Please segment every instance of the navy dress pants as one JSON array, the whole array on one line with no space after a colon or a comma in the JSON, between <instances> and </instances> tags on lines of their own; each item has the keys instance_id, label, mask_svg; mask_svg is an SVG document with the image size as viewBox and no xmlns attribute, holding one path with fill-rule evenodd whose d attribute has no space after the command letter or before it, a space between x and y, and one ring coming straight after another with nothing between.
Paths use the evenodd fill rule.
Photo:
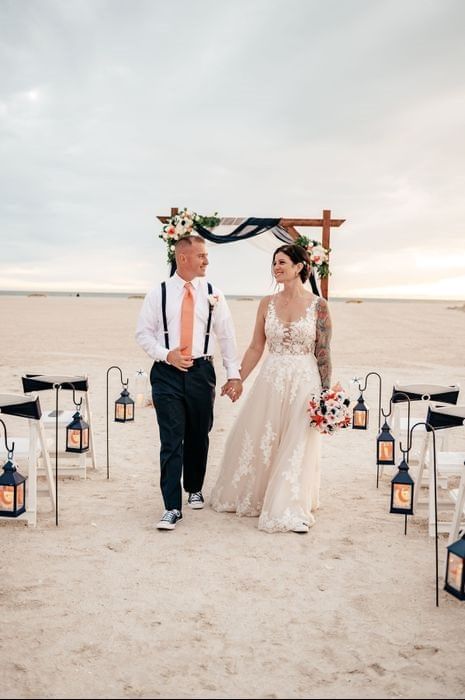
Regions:
<instances>
[{"instance_id":1,"label":"navy dress pants","mask_svg":"<svg viewBox=\"0 0 465 700\"><path fill-rule=\"evenodd\" d=\"M152 394L160 435L160 484L166 510L176 509L182 512L182 498L181 477L184 490L191 493L202 490L206 469L209 444L209 433L213 424L213 408L215 396L216 375L213 364L210 359L195 359L193 367L184 372L164 362L155 362L150 375Z\"/></svg>"}]
</instances>

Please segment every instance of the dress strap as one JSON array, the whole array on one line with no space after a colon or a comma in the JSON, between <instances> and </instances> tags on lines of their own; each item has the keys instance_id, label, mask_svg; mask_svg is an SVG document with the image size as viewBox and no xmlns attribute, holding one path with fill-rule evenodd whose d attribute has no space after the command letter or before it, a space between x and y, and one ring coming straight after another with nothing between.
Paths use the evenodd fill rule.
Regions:
<instances>
[{"instance_id":1,"label":"dress strap","mask_svg":"<svg viewBox=\"0 0 465 700\"><path fill-rule=\"evenodd\" d=\"M275 296L274 294L272 295L270 295L270 299L269 299L267 307L267 311L266 315L271 312L276 316L276 311L275 304L274 300Z\"/></svg>"}]
</instances>

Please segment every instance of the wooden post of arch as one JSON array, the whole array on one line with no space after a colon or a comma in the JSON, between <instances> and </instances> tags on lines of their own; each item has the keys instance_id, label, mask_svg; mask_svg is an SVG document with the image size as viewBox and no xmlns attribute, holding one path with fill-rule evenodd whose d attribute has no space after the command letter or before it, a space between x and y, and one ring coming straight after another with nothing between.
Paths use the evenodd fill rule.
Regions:
<instances>
[{"instance_id":1,"label":"wooden post of arch","mask_svg":"<svg viewBox=\"0 0 465 700\"><path fill-rule=\"evenodd\" d=\"M322 218L318 219L280 218L280 226L285 229L294 240L300 235L296 227L322 227L322 238L321 242L324 248L330 249L330 237L331 227L340 227L345 221L345 219L331 219L331 210L323 210ZM321 292L324 298L328 300L328 293L329 281L327 277L320 280ZM163 216L156 217L163 223L167 223L170 217ZM178 208L171 208L171 217L178 213Z\"/></svg>"},{"instance_id":2,"label":"wooden post of arch","mask_svg":"<svg viewBox=\"0 0 465 700\"><path fill-rule=\"evenodd\" d=\"M289 234L294 240L300 235L295 227L322 227L322 246L328 249L330 248L330 235L331 227L340 227L345 221L345 219L331 219L331 210L323 210L323 214L321 219L301 219L281 218L280 224ZM328 300L328 278L324 278L320 280L321 292L324 298Z\"/></svg>"}]
</instances>

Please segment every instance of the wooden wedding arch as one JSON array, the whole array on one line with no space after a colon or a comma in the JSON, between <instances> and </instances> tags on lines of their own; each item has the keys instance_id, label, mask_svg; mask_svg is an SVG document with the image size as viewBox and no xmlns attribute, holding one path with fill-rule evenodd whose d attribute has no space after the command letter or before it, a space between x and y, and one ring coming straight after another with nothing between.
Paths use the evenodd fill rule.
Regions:
<instances>
[{"instance_id":1,"label":"wooden wedding arch","mask_svg":"<svg viewBox=\"0 0 465 700\"><path fill-rule=\"evenodd\" d=\"M331 219L331 210L323 210L321 218L280 218L279 225L295 240L300 235L295 227L320 227L322 230L322 237L321 242L324 247L330 249L330 236L332 227L340 227L345 221L345 219ZM329 278L327 277L320 280L321 293L324 298L328 300L329 283ZM178 213L178 208L171 208L171 216L160 215L156 217L162 223L168 223L169 219Z\"/></svg>"}]
</instances>

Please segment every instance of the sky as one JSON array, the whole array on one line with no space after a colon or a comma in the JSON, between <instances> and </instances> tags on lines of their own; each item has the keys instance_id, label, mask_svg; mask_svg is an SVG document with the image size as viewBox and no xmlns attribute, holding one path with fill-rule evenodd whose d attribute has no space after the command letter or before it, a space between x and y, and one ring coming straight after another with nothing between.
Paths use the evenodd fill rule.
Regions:
<instances>
[{"instance_id":1,"label":"sky","mask_svg":"<svg viewBox=\"0 0 465 700\"><path fill-rule=\"evenodd\" d=\"M330 296L465 299L465 2L459 0L73 0L0 0L0 289L39 291L94 291L143 293L168 274L158 215L185 206L203 215L316 218L326 209L347 222L331 232ZM270 253L248 242L209 247L209 279L227 294L270 294ZM320 228L301 230L321 241Z\"/></svg>"}]
</instances>

